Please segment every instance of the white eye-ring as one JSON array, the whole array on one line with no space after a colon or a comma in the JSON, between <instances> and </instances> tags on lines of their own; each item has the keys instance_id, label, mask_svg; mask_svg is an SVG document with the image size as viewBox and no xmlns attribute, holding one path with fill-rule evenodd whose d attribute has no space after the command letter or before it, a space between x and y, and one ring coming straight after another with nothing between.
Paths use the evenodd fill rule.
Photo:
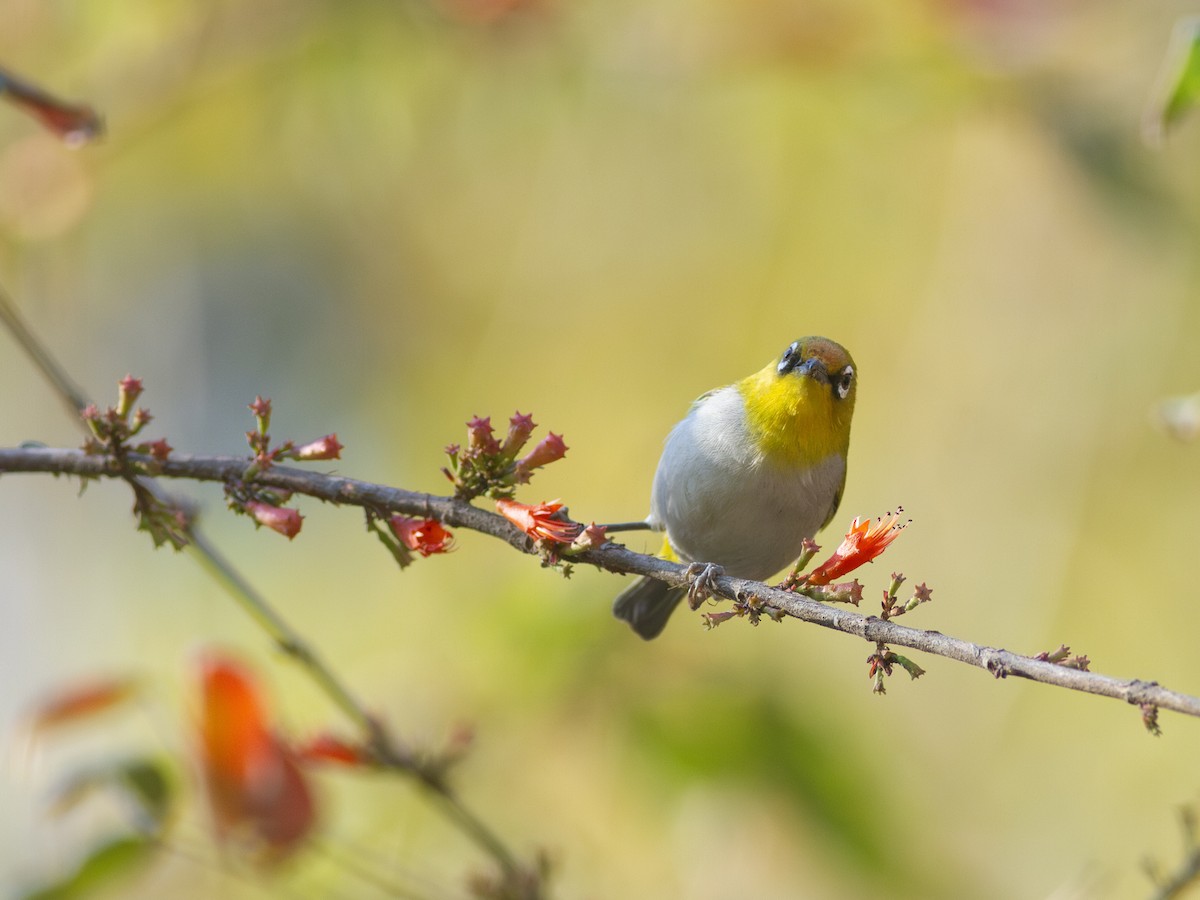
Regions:
<instances>
[{"instance_id":1,"label":"white eye-ring","mask_svg":"<svg viewBox=\"0 0 1200 900\"><path fill-rule=\"evenodd\" d=\"M847 366L842 372L839 380L837 383L836 388L839 398L844 399L848 396L851 387L853 383L854 371L852 366Z\"/></svg>"},{"instance_id":2,"label":"white eye-ring","mask_svg":"<svg viewBox=\"0 0 1200 900\"><path fill-rule=\"evenodd\" d=\"M781 375L790 370L795 362L799 349L799 341L792 343L784 352L777 366L777 372Z\"/></svg>"}]
</instances>

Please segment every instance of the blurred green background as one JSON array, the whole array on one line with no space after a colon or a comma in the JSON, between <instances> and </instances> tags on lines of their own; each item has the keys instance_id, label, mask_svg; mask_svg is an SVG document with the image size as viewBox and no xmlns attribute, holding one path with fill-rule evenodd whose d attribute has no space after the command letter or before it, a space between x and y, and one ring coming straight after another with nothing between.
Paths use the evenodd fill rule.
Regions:
<instances>
[{"instance_id":1,"label":"blurred green background","mask_svg":"<svg viewBox=\"0 0 1200 900\"><path fill-rule=\"evenodd\" d=\"M912 623L1029 654L1066 642L1105 672L1200 693L1193 587L1199 451L1154 427L1155 403L1199 387L1200 122L1187 122L1158 150L1141 143L1140 123L1174 19L1192 5L1018 0L702 0L390 0L88 3L0 0L0 62L106 114L108 138L71 152L13 107L0 107L0 277L79 382L105 400L126 371L145 378L152 433L188 453L242 453L255 394L275 400L274 435L307 439L335 430L348 448L337 472L418 489L442 491L442 451L470 416L530 411L571 447L520 499L566 498L577 519L607 521L642 517L661 440L697 394L756 370L801 334L827 334L852 349L862 376L841 525L903 504L915 524L865 577L874 598L894 567L935 589ZM521 851L550 850L560 897L1127 897L1149 893L1142 858L1178 859L1177 807L1200 799L1196 722L1164 714L1162 739L1147 737L1134 709L922 657L928 676L870 695L863 643L795 623L702 631L698 617L680 614L660 641L644 645L608 612L622 579L580 568L569 582L482 536L461 532L458 551L399 572L351 511L300 502L308 521L295 544L224 513L219 489L196 488L213 538L404 737L435 745L465 721L478 737L458 775L463 795ZM75 764L138 747L186 750L193 651L209 643L236 648L264 671L284 722L297 735L340 723L336 712L194 564L133 531L127 489L16 476L0 481L0 732L6 736L0 802L0 884L19 884L68 864L112 824L111 810L48 817L46 794ZM223 873L207 841L202 805L184 774L192 802L175 828L176 848L121 896L374 896L344 859L415 878L420 895L456 897L481 858L403 783L352 775L324 776L323 845L268 882ZM21 713L53 686L107 671L144 673L154 685L143 714L36 748L20 738ZM8 335L0 336L0 443L77 444L75 428Z\"/></svg>"}]
</instances>

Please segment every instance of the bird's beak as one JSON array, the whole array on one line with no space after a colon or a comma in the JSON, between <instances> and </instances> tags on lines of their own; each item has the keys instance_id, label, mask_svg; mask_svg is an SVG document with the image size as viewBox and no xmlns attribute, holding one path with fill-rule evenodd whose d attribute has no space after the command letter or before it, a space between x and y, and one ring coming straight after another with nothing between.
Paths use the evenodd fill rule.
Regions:
<instances>
[{"instance_id":1,"label":"bird's beak","mask_svg":"<svg viewBox=\"0 0 1200 900\"><path fill-rule=\"evenodd\" d=\"M823 361L815 357L811 357L792 370L797 374L809 377L822 384L827 385L830 383L828 371Z\"/></svg>"}]
</instances>

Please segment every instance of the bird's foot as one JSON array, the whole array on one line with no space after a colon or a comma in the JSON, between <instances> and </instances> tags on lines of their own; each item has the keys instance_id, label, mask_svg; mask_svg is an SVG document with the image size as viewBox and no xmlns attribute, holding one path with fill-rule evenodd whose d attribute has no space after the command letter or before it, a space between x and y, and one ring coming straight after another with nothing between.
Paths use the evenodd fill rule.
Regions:
<instances>
[{"instance_id":1,"label":"bird's foot","mask_svg":"<svg viewBox=\"0 0 1200 900\"><path fill-rule=\"evenodd\" d=\"M713 595L712 586L715 578L724 575L724 569L717 564L696 562L688 565L685 574L688 580L688 599L690 608L694 611Z\"/></svg>"}]
</instances>

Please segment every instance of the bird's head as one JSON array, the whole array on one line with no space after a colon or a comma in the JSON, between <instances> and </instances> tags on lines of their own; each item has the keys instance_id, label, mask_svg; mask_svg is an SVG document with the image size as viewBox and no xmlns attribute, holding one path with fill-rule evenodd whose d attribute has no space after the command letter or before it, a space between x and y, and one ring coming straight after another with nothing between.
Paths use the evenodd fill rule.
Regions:
<instances>
[{"instance_id":1,"label":"bird's head","mask_svg":"<svg viewBox=\"0 0 1200 900\"><path fill-rule=\"evenodd\" d=\"M810 336L793 341L777 359L737 385L744 398L750 430L766 456L791 465L811 465L835 453L846 456L858 377L857 369L848 352L839 344L824 337Z\"/></svg>"}]
</instances>

